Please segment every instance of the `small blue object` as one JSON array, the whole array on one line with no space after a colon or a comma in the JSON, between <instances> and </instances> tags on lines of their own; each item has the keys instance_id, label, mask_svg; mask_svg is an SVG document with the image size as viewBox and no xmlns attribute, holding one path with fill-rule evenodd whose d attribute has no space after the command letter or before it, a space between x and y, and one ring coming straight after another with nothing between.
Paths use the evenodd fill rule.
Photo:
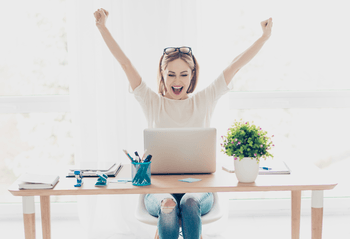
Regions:
<instances>
[{"instance_id":1,"label":"small blue object","mask_svg":"<svg viewBox=\"0 0 350 239\"><path fill-rule=\"evenodd\" d=\"M118 180L118 182L123 183L131 182L133 180L127 181L129 180Z\"/></svg>"},{"instance_id":2,"label":"small blue object","mask_svg":"<svg viewBox=\"0 0 350 239\"><path fill-rule=\"evenodd\" d=\"M201 181L201 179L189 178L185 178L187 179L179 179L179 181L191 183L194 182Z\"/></svg>"},{"instance_id":3,"label":"small blue object","mask_svg":"<svg viewBox=\"0 0 350 239\"><path fill-rule=\"evenodd\" d=\"M107 184L108 180L107 182L108 177L107 175L99 172L98 174L97 172L98 177L99 177L95 185L96 186L107 186Z\"/></svg>"},{"instance_id":4,"label":"small blue object","mask_svg":"<svg viewBox=\"0 0 350 239\"><path fill-rule=\"evenodd\" d=\"M260 167L261 169L268 170L272 170L272 168L264 167Z\"/></svg>"},{"instance_id":5,"label":"small blue object","mask_svg":"<svg viewBox=\"0 0 350 239\"><path fill-rule=\"evenodd\" d=\"M74 187L81 187L83 185L83 181L82 180L83 176L81 171L74 171L74 174L77 180L77 184L74 185Z\"/></svg>"},{"instance_id":6,"label":"small blue object","mask_svg":"<svg viewBox=\"0 0 350 239\"><path fill-rule=\"evenodd\" d=\"M124 182L122 183L132 182L132 179L130 178L121 178L116 180L118 181L116 182Z\"/></svg>"}]
</instances>

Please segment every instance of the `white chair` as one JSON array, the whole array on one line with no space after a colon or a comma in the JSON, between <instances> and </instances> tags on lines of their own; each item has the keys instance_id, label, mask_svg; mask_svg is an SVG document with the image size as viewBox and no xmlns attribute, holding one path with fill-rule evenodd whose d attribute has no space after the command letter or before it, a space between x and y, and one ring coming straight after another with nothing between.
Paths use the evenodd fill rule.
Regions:
<instances>
[{"instance_id":1,"label":"white chair","mask_svg":"<svg viewBox=\"0 0 350 239\"><path fill-rule=\"evenodd\" d=\"M157 226L158 220L158 218L153 216L149 214L145 207L144 202L144 198L146 194L140 194L139 197L138 205L137 205L135 213L135 217L140 221L147 224ZM202 223L202 225L211 223L212 222L219 220L223 215L223 213L220 207L218 194L215 192L213 192L213 197L214 197L212 209L206 214L201 217ZM157 238L158 232L157 230L155 238Z\"/></svg>"}]
</instances>

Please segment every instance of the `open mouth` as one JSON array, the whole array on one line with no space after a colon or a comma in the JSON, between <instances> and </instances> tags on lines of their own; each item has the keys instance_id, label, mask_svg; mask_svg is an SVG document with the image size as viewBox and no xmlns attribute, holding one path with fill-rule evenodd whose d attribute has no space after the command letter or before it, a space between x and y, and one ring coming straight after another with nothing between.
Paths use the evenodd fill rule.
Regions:
<instances>
[{"instance_id":1,"label":"open mouth","mask_svg":"<svg viewBox=\"0 0 350 239\"><path fill-rule=\"evenodd\" d=\"M173 85L172 89L174 94L177 95L181 94L181 93L183 89L183 87L174 87Z\"/></svg>"}]
</instances>

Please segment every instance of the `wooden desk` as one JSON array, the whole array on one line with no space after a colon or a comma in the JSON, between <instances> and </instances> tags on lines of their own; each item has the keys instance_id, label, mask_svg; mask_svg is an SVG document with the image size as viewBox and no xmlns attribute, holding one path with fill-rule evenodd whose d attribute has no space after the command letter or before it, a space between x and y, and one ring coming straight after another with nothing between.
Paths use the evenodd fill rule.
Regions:
<instances>
[{"instance_id":1,"label":"wooden desk","mask_svg":"<svg viewBox=\"0 0 350 239\"><path fill-rule=\"evenodd\" d=\"M31 239L35 238L35 219L34 196L40 196L42 227L44 239L51 239L50 206L50 195L90 195L123 194L171 193L204 192L227 192L260 191L291 191L292 224L291 239L299 239L300 225L301 190L312 190L312 198L311 202L312 212L312 239L322 239L323 201L323 190L329 190L334 188L337 184L326 178L316 169L306 168L301 169L289 165L292 170L292 175L259 175L255 183L239 183L236 178L235 174L227 173L221 169L221 164L218 163L216 173L212 174L198 175L191 175L191 177L203 179L201 181L193 183L186 183L178 181L178 179L183 179L185 175L171 175L167 176L161 175L152 175L151 180L152 185L140 187L134 186L130 183L109 183L107 187L94 187L97 178L83 178L84 183L81 188L73 187L77 179L61 177L59 182L54 189L46 190L19 190L16 182L10 186L9 191L15 196L22 196L25 234L25 239ZM121 178L130 177L130 165L125 165L116 178ZM306 178L302 175L311 175Z\"/></svg>"}]
</instances>

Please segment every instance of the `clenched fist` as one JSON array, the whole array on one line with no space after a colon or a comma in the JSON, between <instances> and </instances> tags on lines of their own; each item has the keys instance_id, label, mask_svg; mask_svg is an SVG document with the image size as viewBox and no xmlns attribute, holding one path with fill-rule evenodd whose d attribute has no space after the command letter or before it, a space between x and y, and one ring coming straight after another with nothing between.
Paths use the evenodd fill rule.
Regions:
<instances>
[{"instance_id":1,"label":"clenched fist","mask_svg":"<svg viewBox=\"0 0 350 239\"><path fill-rule=\"evenodd\" d=\"M98 28L103 27L105 27L106 22L109 15L109 12L106 10L102 8L98 9L98 10L94 12L94 16L96 20L96 25Z\"/></svg>"},{"instance_id":2,"label":"clenched fist","mask_svg":"<svg viewBox=\"0 0 350 239\"><path fill-rule=\"evenodd\" d=\"M263 33L262 37L266 39L270 39L269 38L271 35L271 30L273 25L272 18L270 18L266 20L261 22L261 26L263 31Z\"/></svg>"}]
</instances>

